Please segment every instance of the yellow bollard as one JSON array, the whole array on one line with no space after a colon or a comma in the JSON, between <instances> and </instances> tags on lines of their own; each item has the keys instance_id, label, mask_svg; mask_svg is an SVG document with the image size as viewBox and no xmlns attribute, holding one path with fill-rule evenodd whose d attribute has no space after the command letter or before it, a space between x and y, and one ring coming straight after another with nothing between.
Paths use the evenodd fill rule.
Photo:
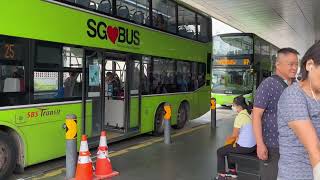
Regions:
<instances>
[{"instance_id":1,"label":"yellow bollard","mask_svg":"<svg viewBox=\"0 0 320 180\"><path fill-rule=\"evenodd\" d=\"M76 115L72 114L68 114L66 117L65 124L64 126L66 131L66 173L66 179L68 180L74 178L77 161L77 119Z\"/></svg>"},{"instance_id":2,"label":"yellow bollard","mask_svg":"<svg viewBox=\"0 0 320 180\"><path fill-rule=\"evenodd\" d=\"M169 103L165 103L164 108L165 113L164 118L164 127L165 125L164 134L164 140L165 144L171 144L171 123L170 123L172 111L171 106Z\"/></svg>"},{"instance_id":3,"label":"yellow bollard","mask_svg":"<svg viewBox=\"0 0 320 180\"><path fill-rule=\"evenodd\" d=\"M215 128L216 126L216 100L215 98L211 98L210 102L211 106L210 105L211 113L211 128Z\"/></svg>"}]
</instances>

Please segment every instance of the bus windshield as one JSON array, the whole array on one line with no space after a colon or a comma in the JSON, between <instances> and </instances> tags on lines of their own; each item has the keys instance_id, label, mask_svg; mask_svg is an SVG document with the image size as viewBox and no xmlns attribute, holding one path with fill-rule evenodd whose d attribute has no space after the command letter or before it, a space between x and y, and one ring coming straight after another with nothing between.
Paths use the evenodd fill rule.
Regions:
<instances>
[{"instance_id":1,"label":"bus windshield","mask_svg":"<svg viewBox=\"0 0 320 180\"><path fill-rule=\"evenodd\" d=\"M239 55L245 55L252 54L253 52L253 41L252 37L248 36L215 36L213 39L213 53L218 56L222 56Z\"/></svg>"},{"instance_id":2,"label":"bus windshield","mask_svg":"<svg viewBox=\"0 0 320 180\"><path fill-rule=\"evenodd\" d=\"M229 68L218 68L220 69L215 69L213 70L212 79L212 88L214 93L218 93L237 94L245 94L251 92L253 87L253 75L250 71L249 69Z\"/></svg>"}]
</instances>

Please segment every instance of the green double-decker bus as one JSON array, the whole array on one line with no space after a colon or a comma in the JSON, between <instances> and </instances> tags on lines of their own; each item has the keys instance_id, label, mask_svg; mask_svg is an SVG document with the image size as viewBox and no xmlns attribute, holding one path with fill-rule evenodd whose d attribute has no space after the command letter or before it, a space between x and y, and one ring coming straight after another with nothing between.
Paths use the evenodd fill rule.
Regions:
<instances>
[{"instance_id":1,"label":"green double-decker bus","mask_svg":"<svg viewBox=\"0 0 320 180\"><path fill-rule=\"evenodd\" d=\"M272 44L252 33L229 33L215 36L213 39L213 62L212 85L212 97L216 97L216 103L225 106L231 106L234 98L239 95L243 95L249 103L253 101L253 96L254 92L258 86L265 78L270 76L274 71L274 67L278 48Z\"/></svg>"},{"instance_id":2,"label":"green double-decker bus","mask_svg":"<svg viewBox=\"0 0 320 180\"><path fill-rule=\"evenodd\" d=\"M65 131L63 127L67 113L77 115L78 141L81 134L88 134L90 146L98 145L100 130L107 130L109 143L145 133L163 134L163 105L166 101L172 105L172 126L182 128L187 120L197 118L209 110L212 50L211 33L211 17L171 0L29 0L2 0L0 4L1 27L0 32L0 179L6 178L14 169L20 171L25 167L65 155Z\"/></svg>"}]
</instances>

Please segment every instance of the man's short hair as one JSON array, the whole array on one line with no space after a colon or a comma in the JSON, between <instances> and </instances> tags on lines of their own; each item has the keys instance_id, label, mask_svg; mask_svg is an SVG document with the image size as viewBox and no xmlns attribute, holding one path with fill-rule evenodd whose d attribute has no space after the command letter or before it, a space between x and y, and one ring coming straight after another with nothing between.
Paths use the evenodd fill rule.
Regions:
<instances>
[{"instance_id":1,"label":"man's short hair","mask_svg":"<svg viewBox=\"0 0 320 180\"><path fill-rule=\"evenodd\" d=\"M286 48L282 48L277 51L277 55L281 54L285 54L286 55L290 53L294 54L299 55L299 52L296 50L292 48L288 47Z\"/></svg>"}]
</instances>

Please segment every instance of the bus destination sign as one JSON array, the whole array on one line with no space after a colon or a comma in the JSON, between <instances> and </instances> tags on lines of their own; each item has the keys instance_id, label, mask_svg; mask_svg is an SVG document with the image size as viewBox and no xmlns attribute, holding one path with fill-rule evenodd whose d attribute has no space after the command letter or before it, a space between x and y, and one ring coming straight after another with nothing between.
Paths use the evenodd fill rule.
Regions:
<instances>
[{"instance_id":1,"label":"bus destination sign","mask_svg":"<svg viewBox=\"0 0 320 180\"><path fill-rule=\"evenodd\" d=\"M11 42L1 41L0 39L0 59L7 60L20 60L22 55L22 48L21 44L15 42Z\"/></svg>"},{"instance_id":2,"label":"bus destination sign","mask_svg":"<svg viewBox=\"0 0 320 180\"><path fill-rule=\"evenodd\" d=\"M250 65L250 60L248 58L238 59L222 58L224 59L215 59L213 63L215 64L213 65Z\"/></svg>"}]
</instances>

